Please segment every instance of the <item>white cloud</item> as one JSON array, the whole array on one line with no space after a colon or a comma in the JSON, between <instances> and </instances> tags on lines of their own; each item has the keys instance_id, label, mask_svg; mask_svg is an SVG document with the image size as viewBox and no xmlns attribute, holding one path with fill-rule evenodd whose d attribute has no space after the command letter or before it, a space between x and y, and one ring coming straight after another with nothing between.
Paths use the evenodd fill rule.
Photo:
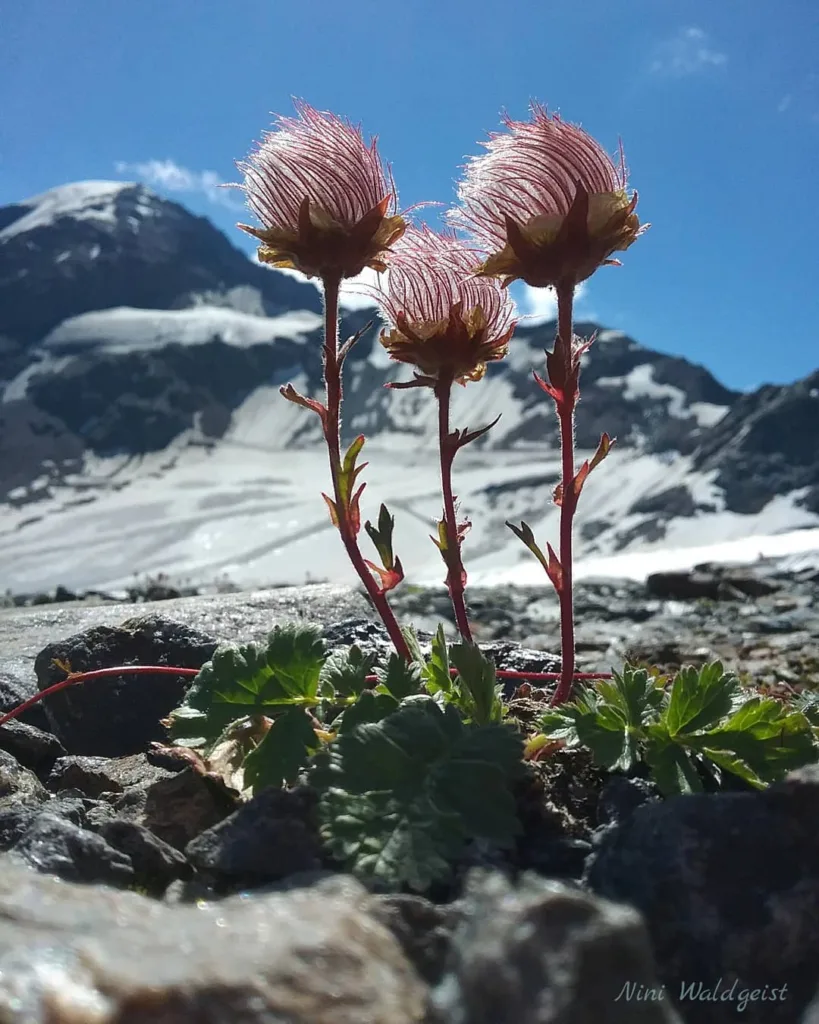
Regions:
<instances>
[{"instance_id":1,"label":"white cloud","mask_svg":"<svg viewBox=\"0 0 819 1024\"><path fill-rule=\"evenodd\" d=\"M555 320L557 316L557 305L556 294L553 288L534 288L522 282L517 282L510 286L510 291L515 302L517 315L527 318L523 321L523 325L534 325ZM587 285L585 281L575 289L575 306L587 296Z\"/></svg>"},{"instance_id":2,"label":"white cloud","mask_svg":"<svg viewBox=\"0 0 819 1024\"><path fill-rule=\"evenodd\" d=\"M116 162L115 167L118 174L133 174L146 183L173 192L194 192L202 194L211 202L237 210L244 206L233 198L230 191L224 188L224 183L215 171L194 171L181 166L170 160L154 160L132 163L121 161Z\"/></svg>"},{"instance_id":3,"label":"white cloud","mask_svg":"<svg viewBox=\"0 0 819 1024\"><path fill-rule=\"evenodd\" d=\"M352 310L368 308L374 308L376 304L375 300L365 294L362 290L358 290L358 286L362 285L373 286L377 284L378 274L366 267L362 273L352 278L343 281L339 302L339 306L343 309ZM323 290L321 282L317 278L308 279L300 271L283 268L271 268L276 272L285 274L305 283L311 283L321 294ZM255 249L249 258L254 262L260 263Z\"/></svg>"},{"instance_id":4,"label":"white cloud","mask_svg":"<svg viewBox=\"0 0 819 1024\"><path fill-rule=\"evenodd\" d=\"M777 107L777 112L781 114L786 112L791 105L793 98L791 94L786 94L780 101Z\"/></svg>"},{"instance_id":5,"label":"white cloud","mask_svg":"<svg viewBox=\"0 0 819 1024\"><path fill-rule=\"evenodd\" d=\"M339 304L344 308L352 310L356 309L371 308L376 306L376 301L359 286L363 286L374 288L378 286L379 276L377 272L369 268L365 268L362 273L353 278L343 281Z\"/></svg>"},{"instance_id":6,"label":"white cloud","mask_svg":"<svg viewBox=\"0 0 819 1024\"><path fill-rule=\"evenodd\" d=\"M689 27L681 30L676 36L661 43L656 47L654 57L649 67L652 73L678 78L695 74L707 68L723 66L727 61L727 55L713 48L707 34L701 28Z\"/></svg>"}]
</instances>

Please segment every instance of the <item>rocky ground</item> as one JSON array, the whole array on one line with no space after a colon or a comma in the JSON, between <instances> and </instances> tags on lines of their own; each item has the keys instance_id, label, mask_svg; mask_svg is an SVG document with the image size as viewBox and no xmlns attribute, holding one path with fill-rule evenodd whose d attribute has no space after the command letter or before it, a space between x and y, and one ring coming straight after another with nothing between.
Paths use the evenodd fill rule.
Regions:
<instances>
[{"instance_id":1,"label":"rocky ground","mask_svg":"<svg viewBox=\"0 0 819 1024\"><path fill-rule=\"evenodd\" d=\"M761 793L738 782L719 791L664 801L644 774L609 772L594 765L585 750L560 750L535 765L515 796L523 833L513 850L502 853L478 842L468 848L448 884L426 894L369 892L339 869L320 844L311 787L263 791L248 803L190 761L170 755L160 720L181 702L189 677L123 674L61 691L0 728L0 1021L60 1024L168 1024L376 1022L380 1024L547 1024L598 1019L609 1024L819 1024L819 959L819 767L810 765ZM0 714L64 676L54 658L81 670L133 663L201 667L222 640L262 640L276 622L318 621L330 650L355 642L384 657L389 647L360 593L320 586L183 597L163 580L128 595L52 595L8 600L0 613ZM784 576L772 563L738 569L704 567L690 573L658 574L642 585L616 580L589 580L577 586L578 670L603 671L629 657L668 668L718 657L759 684L807 687L819 684L819 571ZM548 590L473 591L470 606L478 638L499 668L547 672L559 668L557 604ZM402 618L428 630L447 617L445 594L406 589L396 602ZM512 714L524 720L526 708L512 700Z\"/></svg>"},{"instance_id":2,"label":"rocky ground","mask_svg":"<svg viewBox=\"0 0 819 1024\"><path fill-rule=\"evenodd\" d=\"M576 652L578 672L606 672L620 668L625 660L654 665L665 671L717 659L758 686L819 687L819 567L794 573L781 569L775 560L761 560L749 566L735 567L706 564L689 571L656 573L643 582L612 578L588 579L575 583ZM468 605L476 639L514 641L529 649L559 653L559 606L551 584L538 587L468 588ZM99 591L76 593L59 586L51 593L0 595L0 608L71 602L98 604L128 601L138 604L206 593L202 588L174 586L161 574L114 595ZM400 619L432 633L441 621L454 638L454 621L446 590L404 586L390 596ZM238 588L224 582L220 592L235 592Z\"/></svg>"}]
</instances>

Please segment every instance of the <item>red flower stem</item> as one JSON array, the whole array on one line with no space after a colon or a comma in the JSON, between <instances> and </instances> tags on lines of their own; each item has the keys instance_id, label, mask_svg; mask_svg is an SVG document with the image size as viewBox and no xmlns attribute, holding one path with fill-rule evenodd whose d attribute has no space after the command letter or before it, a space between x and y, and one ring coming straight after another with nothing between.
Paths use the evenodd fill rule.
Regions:
<instances>
[{"instance_id":1,"label":"red flower stem","mask_svg":"<svg viewBox=\"0 0 819 1024\"><path fill-rule=\"evenodd\" d=\"M73 673L63 680L46 688L0 716L0 726L16 718L29 708L40 702L46 697L74 685L98 678L132 674L160 674L197 676L202 669L185 667L163 666L124 665ZM560 673L550 672L525 672L510 670L496 670L496 677L501 678L518 678L526 680L553 680L559 678ZM575 679L603 679L612 678L612 673L576 673ZM377 682L379 678L375 675L365 676L366 682ZM458 670L451 668L450 675L456 675Z\"/></svg>"},{"instance_id":2,"label":"red flower stem","mask_svg":"<svg viewBox=\"0 0 819 1024\"><path fill-rule=\"evenodd\" d=\"M447 568L447 585L459 633L465 642L473 643L465 602L465 576L458 533L452 482L452 466L457 449L449 439L449 426L451 393L454 377L452 373L445 375L442 371L435 389L439 410L439 447L444 517L447 541L447 550L445 561Z\"/></svg>"},{"instance_id":3,"label":"red flower stem","mask_svg":"<svg viewBox=\"0 0 819 1024\"><path fill-rule=\"evenodd\" d=\"M561 677L552 699L552 705L560 704L570 699L574 675L575 655L574 638L572 558L572 525L576 504L573 487L574 471L574 412L577 395L576 379L572 367L573 313L574 280L568 279L558 283L556 287L558 307L558 335L557 344L561 346L565 380L563 400L557 403L560 435L562 470L562 500L560 512L559 540L560 548L559 559L562 571L559 598L561 618Z\"/></svg>"},{"instance_id":4,"label":"red flower stem","mask_svg":"<svg viewBox=\"0 0 819 1024\"><path fill-rule=\"evenodd\" d=\"M341 274L323 276L325 313L324 371L325 380L327 413L325 430L338 520L338 529L350 560L376 609L398 654L408 662L413 659L389 603L363 559L348 514L348 509L344 501L340 485L341 460L340 447L340 416L342 397L342 384L341 367L338 356L338 305Z\"/></svg>"}]
</instances>

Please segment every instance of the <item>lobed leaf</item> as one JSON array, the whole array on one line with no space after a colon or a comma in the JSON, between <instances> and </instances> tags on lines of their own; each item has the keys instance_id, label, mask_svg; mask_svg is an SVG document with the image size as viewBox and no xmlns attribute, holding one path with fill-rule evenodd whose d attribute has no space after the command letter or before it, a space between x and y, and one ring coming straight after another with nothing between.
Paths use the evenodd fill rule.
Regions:
<instances>
[{"instance_id":1,"label":"lobed leaf","mask_svg":"<svg viewBox=\"0 0 819 1024\"><path fill-rule=\"evenodd\" d=\"M470 838L486 838L508 846L521 831L510 783L521 771L522 739L512 728L497 724L482 726L466 725L452 705L442 708L432 699L422 696L409 700L379 721L363 723L340 733L337 742L317 757L310 781L323 792L320 802L321 834L334 853L358 877L395 888L405 884L421 891L450 873L452 861Z\"/></svg>"}]
</instances>

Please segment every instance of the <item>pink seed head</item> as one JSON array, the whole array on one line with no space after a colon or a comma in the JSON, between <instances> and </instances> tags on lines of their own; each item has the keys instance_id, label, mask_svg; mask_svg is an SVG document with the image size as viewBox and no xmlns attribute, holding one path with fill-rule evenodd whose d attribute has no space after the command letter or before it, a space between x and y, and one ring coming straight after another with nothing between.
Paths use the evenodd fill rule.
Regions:
<instances>
[{"instance_id":1,"label":"pink seed head","mask_svg":"<svg viewBox=\"0 0 819 1024\"><path fill-rule=\"evenodd\" d=\"M479 246L494 254L482 270L504 276L507 284L518 277L537 287L555 284L557 279L568 276L576 283L588 277L616 249L626 249L643 230L633 212L638 197L626 195L626 168L621 147L617 165L588 133L533 104L531 121L522 122L503 117L507 131L490 133L486 154L470 159L458 189L459 205L446 216L452 226L466 230Z\"/></svg>"},{"instance_id":2,"label":"pink seed head","mask_svg":"<svg viewBox=\"0 0 819 1024\"><path fill-rule=\"evenodd\" d=\"M367 146L360 129L330 112L319 112L302 101L294 101L298 117L278 117L274 130L264 133L262 141L246 160L236 164L245 176L242 185L248 207L262 224L262 228L238 225L261 240L259 258L276 266L294 267L313 277L336 272L345 277L355 276L366 266L382 269L379 255L401 234L405 222L395 214L397 198L394 182L384 171L375 138Z\"/></svg>"},{"instance_id":3,"label":"pink seed head","mask_svg":"<svg viewBox=\"0 0 819 1024\"><path fill-rule=\"evenodd\" d=\"M381 341L394 359L416 365L429 377L449 372L460 382L479 379L485 374L486 362L504 358L516 323L513 302L496 279L476 276L475 271L485 255L469 247L450 232L437 233L425 226L409 229L392 248L386 261L388 268L386 283L374 293L392 329L381 336Z\"/></svg>"}]
</instances>

